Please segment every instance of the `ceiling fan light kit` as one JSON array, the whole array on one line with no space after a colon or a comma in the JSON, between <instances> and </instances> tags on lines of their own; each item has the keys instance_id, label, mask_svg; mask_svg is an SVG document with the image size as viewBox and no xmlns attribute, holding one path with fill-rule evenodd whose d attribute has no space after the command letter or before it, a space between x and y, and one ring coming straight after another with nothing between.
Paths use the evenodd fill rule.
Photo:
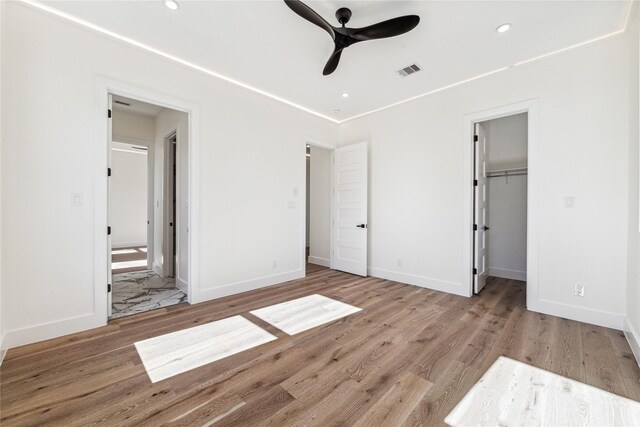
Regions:
<instances>
[{"instance_id":1,"label":"ceiling fan light kit","mask_svg":"<svg viewBox=\"0 0 640 427\"><path fill-rule=\"evenodd\" d=\"M298 0L284 0L287 6L298 15L328 32L334 42L334 51L325 66L323 71L323 75L328 75L334 72L338 65L343 50L355 43L366 41L397 36L412 30L419 24L420 18L416 15L409 15L395 18L365 27L361 28L346 28L346 25L349 21L352 15L351 9L345 8L341 8L337 10L335 16L342 27L335 27L331 25L307 5Z\"/></svg>"}]
</instances>

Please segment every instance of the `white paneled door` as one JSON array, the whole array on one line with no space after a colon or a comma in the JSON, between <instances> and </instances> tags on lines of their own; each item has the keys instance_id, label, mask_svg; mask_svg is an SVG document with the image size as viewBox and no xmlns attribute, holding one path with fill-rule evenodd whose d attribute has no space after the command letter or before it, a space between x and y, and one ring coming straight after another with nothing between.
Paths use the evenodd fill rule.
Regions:
<instances>
[{"instance_id":1,"label":"white paneled door","mask_svg":"<svg viewBox=\"0 0 640 427\"><path fill-rule=\"evenodd\" d=\"M475 124L474 148L475 155L474 176L474 281L474 293L480 292L485 285L488 274L488 265L487 232L490 229L487 226L487 197L486 174L486 133L482 124Z\"/></svg>"},{"instance_id":2,"label":"white paneled door","mask_svg":"<svg viewBox=\"0 0 640 427\"><path fill-rule=\"evenodd\" d=\"M333 218L334 224L333 231L334 235L333 244L333 268L339 270L363 276L367 276L367 236L368 232L367 219L368 215L367 206L368 176L367 166L368 162L367 143L361 143L334 149L333 188L333 205L334 213Z\"/></svg>"}]
</instances>

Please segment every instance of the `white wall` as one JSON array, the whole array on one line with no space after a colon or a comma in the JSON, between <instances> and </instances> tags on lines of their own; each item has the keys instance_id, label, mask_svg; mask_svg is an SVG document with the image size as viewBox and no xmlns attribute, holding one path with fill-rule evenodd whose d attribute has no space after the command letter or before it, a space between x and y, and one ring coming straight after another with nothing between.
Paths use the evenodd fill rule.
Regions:
<instances>
[{"instance_id":1,"label":"white wall","mask_svg":"<svg viewBox=\"0 0 640 427\"><path fill-rule=\"evenodd\" d=\"M125 111L119 108L114 108L112 116L112 134L114 140L119 140L123 142L132 142L133 140L143 142L147 145L155 140L155 118L150 116Z\"/></svg>"},{"instance_id":2,"label":"white wall","mask_svg":"<svg viewBox=\"0 0 640 427\"><path fill-rule=\"evenodd\" d=\"M507 178L495 177L487 179L487 213L489 230L487 234L489 272L490 276L522 280L526 280L527 186L527 176L520 175ZM484 123L488 137L487 148L487 167L489 171L495 170L526 167L527 163L527 113L495 119Z\"/></svg>"},{"instance_id":3,"label":"white wall","mask_svg":"<svg viewBox=\"0 0 640 427\"><path fill-rule=\"evenodd\" d=\"M528 134L527 117L527 113L522 113L492 120L485 122L488 126L488 132L491 138L487 149L487 158L489 170L516 168L527 167L527 138Z\"/></svg>"},{"instance_id":4,"label":"white wall","mask_svg":"<svg viewBox=\"0 0 640 427\"><path fill-rule=\"evenodd\" d=\"M2 293L3 295L2 276L2 266L0 262L0 365L6 353L5 344L5 328L3 302ZM1 154L2 148L1 141L4 141L2 125L2 117L2 82L0 79L0 187L1 189L2 175L1 171L2 169L1 164L2 166ZM2 30L3 26L4 12L4 2L0 2L0 50L2 44L3 34ZM0 194L0 224L2 223L2 212L1 191ZM0 73L2 68L2 56L0 53ZM2 241L2 228L0 225L0 242ZM2 246L0 243L0 260L2 259L2 252L1 248Z\"/></svg>"},{"instance_id":5,"label":"white wall","mask_svg":"<svg viewBox=\"0 0 640 427\"><path fill-rule=\"evenodd\" d=\"M112 229L112 247L119 248L137 246L147 246L147 222L148 218L147 201L148 180L147 171L147 153L117 150L112 149L111 158L111 164L112 174L110 182L111 186L110 203L110 222Z\"/></svg>"},{"instance_id":6,"label":"white wall","mask_svg":"<svg viewBox=\"0 0 640 427\"><path fill-rule=\"evenodd\" d=\"M639 208L639 174L640 118L639 100L640 94L640 68L639 64L640 52L640 14L637 2L630 18L630 25L627 31L629 59L629 89L630 97L629 120L629 201L628 246L628 278L625 332L639 364L640 364L640 259Z\"/></svg>"},{"instance_id":7,"label":"white wall","mask_svg":"<svg viewBox=\"0 0 640 427\"><path fill-rule=\"evenodd\" d=\"M535 201L538 212L538 293L530 296L537 310L621 328L626 308L626 260L627 242L629 65L626 39L619 35L433 94L341 124L340 145L366 140L370 142L370 166L369 261L371 274L465 295L469 290L463 278L463 255L468 249L461 246L467 225L463 223L464 186L466 130L463 125L465 115L537 98L539 114L538 140L535 148L538 158L538 195ZM563 196L575 196L576 206L572 211L563 209ZM574 297L574 286L578 283L585 286L585 298Z\"/></svg>"},{"instance_id":8,"label":"white wall","mask_svg":"<svg viewBox=\"0 0 640 427\"><path fill-rule=\"evenodd\" d=\"M195 104L201 118L197 130L198 210L192 214L198 220L199 239L193 255L200 267L193 297L200 301L301 277L302 202L296 196L304 186L303 135L331 142L337 139L339 127L319 118L51 16L17 2L2 2L2 105L2 110L1 221L2 247L1 274L4 328L8 347L99 326L107 319L105 284L96 282L102 267L95 263L95 186L96 144L104 143L96 117L96 82L100 75ZM626 312L629 175L630 38L617 36L415 100L341 125L340 143L370 141L370 264L372 274L462 294L463 115L532 98L539 100L538 193L539 286L538 307L548 312L619 327ZM576 196L576 208L570 211L562 209L563 196ZM71 192L84 194L83 207L70 207ZM573 297L574 283L586 285L585 298ZM31 267L33 258L41 260L38 270Z\"/></svg>"},{"instance_id":9,"label":"white wall","mask_svg":"<svg viewBox=\"0 0 640 427\"><path fill-rule=\"evenodd\" d=\"M96 228L94 208L96 187L100 150L94 147L106 144L106 134L96 133L106 122L106 107L97 101L105 96L97 90L100 75L196 105L200 121L196 126L198 155L193 160L199 184L197 199L198 242L192 255L200 266L192 297L196 302L304 276L300 244L303 230L302 201L295 197L304 189L303 135L327 141L337 140L337 125L255 93L188 68L16 2L3 2L4 12L2 47L2 103L12 107L2 109L2 278L4 307L8 345L13 346L102 325L106 320L106 284L96 280L107 272L97 258L95 243L100 229ZM71 192L84 194L83 207L70 206ZM39 268L33 268L33 259L39 259ZM59 250L61 242L65 242L65 251Z\"/></svg>"},{"instance_id":10,"label":"white wall","mask_svg":"<svg viewBox=\"0 0 640 427\"><path fill-rule=\"evenodd\" d=\"M329 266L330 262L331 206L331 165L332 151L314 146L311 146L310 169L310 211L310 243L309 262L320 265Z\"/></svg>"}]
</instances>

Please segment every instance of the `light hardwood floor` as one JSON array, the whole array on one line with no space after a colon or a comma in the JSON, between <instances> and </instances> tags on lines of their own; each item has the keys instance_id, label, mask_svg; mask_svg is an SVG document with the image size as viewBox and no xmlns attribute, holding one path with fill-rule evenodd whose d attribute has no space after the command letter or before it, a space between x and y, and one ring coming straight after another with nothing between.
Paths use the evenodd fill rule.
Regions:
<instances>
[{"instance_id":1,"label":"light hardwood floor","mask_svg":"<svg viewBox=\"0 0 640 427\"><path fill-rule=\"evenodd\" d=\"M445 417L500 354L636 400L640 400L640 371L621 332L526 311L524 283L492 278L480 296L466 298L374 278L363 278L310 265L306 279L196 305L178 305L110 322L106 327L9 350L1 369L1 425L124 425L157 426L166 423L177 425L244 425L248 426L331 425L433 426L442 424ZM239 314L277 336L277 340L156 383L152 384L132 343L137 341ZM291 337L248 313L259 308L316 293L359 307L362 311Z\"/></svg>"},{"instance_id":2,"label":"light hardwood floor","mask_svg":"<svg viewBox=\"0 0 640 427\"><path fill-rule=\"evenodd\" d=\"M147 270L147 264L132 266L127 263L139 261L141 262L147 260L147 248L143 246L144 247L131 247L112 249L112 273L115 274Z\"/></svg>"}]
</instances>

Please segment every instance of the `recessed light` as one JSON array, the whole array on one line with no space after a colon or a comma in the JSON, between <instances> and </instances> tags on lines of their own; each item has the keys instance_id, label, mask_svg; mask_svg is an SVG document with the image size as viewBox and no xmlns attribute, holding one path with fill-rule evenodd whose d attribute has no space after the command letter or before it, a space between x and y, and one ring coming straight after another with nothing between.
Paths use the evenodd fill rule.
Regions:
<instances>
[{"instance_id":1,"label":"recessed light","mask_svg":"<svg viewBox=\"0 0 640 427\"><path fill-rule=\"evenodd\" d=\"M177 1L173 0L164 0L164 3L166 7L172 10L178 10L180 7L179 3Z\"/></svg>"},{"instance_id":2,"label":"recessed light","mask_svg":"<svg viewBox=\"0 0 640 427\"><path fill-rule=\"evenodd\" d=\"M496 31L499 33L504 33L510 30L511 26L511 24L509 23L505 23L496 28Z\"/></svg>"},{"instance_id":3,"label":"recessed light","mask_svg":"<svg viewBox=\"0 0 640 427\"><path fill-rule=\"evenodd\" d=\"M343 98L348 98L350 95L351 94L347 92L343 92L342 95Z\"/></svg>"}]
</instances>

